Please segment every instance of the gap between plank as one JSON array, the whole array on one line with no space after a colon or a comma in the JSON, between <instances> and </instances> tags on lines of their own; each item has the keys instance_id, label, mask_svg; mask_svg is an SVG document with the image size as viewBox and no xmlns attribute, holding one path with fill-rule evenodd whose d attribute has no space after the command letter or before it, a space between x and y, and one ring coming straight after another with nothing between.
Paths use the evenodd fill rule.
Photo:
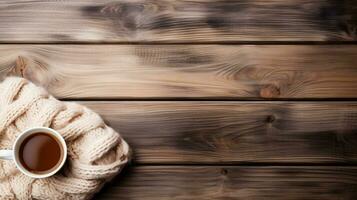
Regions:
<instances>
[{"instance_id":1,"label":"gap between plank","mask_svg":"<svg viewBox=\"0 0 357 200\"><path fill-rule=\"evenodd\" d=\"M218 41L196 42L172 42L168 41L168 42L157 41L129 42L108 42L102 41L98 42L84 41L67 41L59 42L61 41L35 42L36 41L28 42L12 42L0 41L0 44L7 45L357 45L357 41Z\"/></svg>"},{"instance_id":2,"label":"gap between plank","mask_svg":"<svg viewBox=\"0 0 357 200\"><path fill-rule=\"evenodd\" d=\"M282 166L280 167L299 166L303 167L306 166L322 167L337 166L344 166L348 167L352 166L352 167L356 166L357 168L357 163L337 163L339 162L333 163L285 163L273 162L269 162L253 163L255 162L233 163L163 163L142 163L144 162L138 163L132 162L127 165L134 167L137 166L214 166L218 166L222 167L227 166L235 166L240 167L238 166L251 167L267 167L271 166L273 167L277 167Z\"/></svg>"},{"instance_id":3,"label":"gap between plank","mask_svg":"<svg viewBox=\"0 0 357 200\"><path fill-rule=\"evenodd\" d=\"M170 98L172 97L168 98L59 98L59 100L66 101L86 101L90 102L97 101L103 101L112 102L119 101L117 102L126 101L180 101L192 101L223 102L223 101L236 102L242 101L243 102L255 102L253 101L260 102L350 102L357 101L357 98L299 98L295 99L291 98L282 98L270 99L248 98L211 98L213 97L207 98L202 97L204 98L199 97L195 98L179 97Z\"/></svg>"}]
</instances>

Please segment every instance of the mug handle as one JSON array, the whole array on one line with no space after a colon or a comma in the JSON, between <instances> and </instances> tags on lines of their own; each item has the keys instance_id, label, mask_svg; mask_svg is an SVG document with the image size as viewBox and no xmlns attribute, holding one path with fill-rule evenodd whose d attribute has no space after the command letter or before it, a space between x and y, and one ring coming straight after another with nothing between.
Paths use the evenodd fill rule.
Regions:
<instances>
[{"instance_id":1,"label":"mug handle","mask_svg":"<svg viewBox=\"0 0 357 200\"><path fill-rule=\"evenodd\" d=\"M11 150L0 150L0 159L7 160L12 160L13 158L13 151Z\"/></svg>"}]
</instances>

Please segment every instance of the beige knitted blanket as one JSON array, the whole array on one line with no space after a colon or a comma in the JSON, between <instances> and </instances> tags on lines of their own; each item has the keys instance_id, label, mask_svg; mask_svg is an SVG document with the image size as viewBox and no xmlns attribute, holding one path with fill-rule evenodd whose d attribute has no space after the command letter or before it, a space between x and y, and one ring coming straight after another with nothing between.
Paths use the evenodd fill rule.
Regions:
<instances>
[{"instance_id":1,"label":"beige knitted blanket","mask_svg":"<svg viewBox=\"0 0 357 200\"><path fill-rule=\"evenodd\" d=\"M59 101L50 95L43 89L21 78L9 77L4 80L0 85L0 149L11 149L13 143L18 134L29 128L41 126L49 127L58 131L65 138L68 148L68 158L64 168L57 175L43 179L36 179L30 178L18 171L12 161L0 161L0 199L19 199L23 200L32 199L42 199L46 200L55 199L88 199L102 187L104 183L114 177L123 167L128 162L129 152L129 148L126 142L111 128L104 124L103 120L97 114L85 107L74 103L64 102Z\"/></svg>"}]
</instances>

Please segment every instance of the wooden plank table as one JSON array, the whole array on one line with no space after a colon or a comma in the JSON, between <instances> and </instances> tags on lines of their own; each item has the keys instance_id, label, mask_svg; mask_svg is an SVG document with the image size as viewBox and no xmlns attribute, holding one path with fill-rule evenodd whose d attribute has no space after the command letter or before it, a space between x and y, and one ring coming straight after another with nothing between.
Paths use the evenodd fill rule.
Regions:
<instances>
[{"instance_id":1,"label":"wooden plank table","mask_svg":"<svg viewBox=\"0 0 357 200\"><path fill-rule=\"evenodd\" d=\"M126 199L285 199L334 199L357 200L357 2L353 0L189 0L110 0L55 1L5 0L0 2L0 78L12 75L25 77L46 88L58 98L67 101L76 101L89 107L101 114L108 123L121 133L134 149L134 159L126 171L110 183L94 198L103 200Z\"/></svg>"}]
</instances>

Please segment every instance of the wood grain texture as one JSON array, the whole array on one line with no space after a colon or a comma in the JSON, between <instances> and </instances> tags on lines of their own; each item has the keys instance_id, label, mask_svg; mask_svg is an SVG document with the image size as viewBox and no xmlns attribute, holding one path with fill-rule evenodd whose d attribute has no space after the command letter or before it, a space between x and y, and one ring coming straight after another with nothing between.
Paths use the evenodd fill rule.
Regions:
<instances>
[{"instance_id":1,"label":"wood grain texture","mask_svg":"<svg viewBox=\"0 0 357 200\"><path fill-rule=\"evenodd\" d=\"M164 101L147 102L143 101L131 102L79 102L97 111L114 129L118 130L129 143L133 147L135 162L143 164L158 164L162 163L173 164L217 164L270 163L357 163L357 102L352 102L230 102L220 101L214 102L184 101L180 102Z\"/></svg>"},{"instance_id":2,"label":"wood grain texture","mask_svg":"<svg viewBox=\"0 0 357 200\"><path fill-rule=\"evenodd\" d=\"M101 99L134 98L281 98L291 98L295 99L310 98L357 98L357 46L350 45L245 45L123 45L3 45L0 48L0 76L13 75L23 76L36 83L43 86L58 98L97 98Z\"/></svg>"},{"instance_id":3,"label":"wood grain texture","mask_svg":"<svg viewBox=\"0 0 357 200\"><path fill-rule=\"evenodd\" d=\"M115 182L110 186L105 188L95 199L102 200L127 199L136 200L136 199L159 200L173 199L178 200L205 199L210 200L245 199L264 200L268 199L285 200L299 200L303 199L316 200L355 200L357 195L357 167L246 167L217 167L169 166L143 166L141 167L136 167Z\"/></svg>"},{"instance_id":4,"label":"wood grain texture","mask_svg":"<svg viewBox=\"0 0 357 200\"><path fill-rule=\"evenodd\" d=\"M109 0L97 1L93 0L79 1L38 1L22 0L18 1L4 0L0 5L0 42L190 42L275 41L357 41L357 3L353 0L271 0L267 1L257 0L239 0L235 1L223 0L124 0Z\"/></svg>"}]
</instances>

